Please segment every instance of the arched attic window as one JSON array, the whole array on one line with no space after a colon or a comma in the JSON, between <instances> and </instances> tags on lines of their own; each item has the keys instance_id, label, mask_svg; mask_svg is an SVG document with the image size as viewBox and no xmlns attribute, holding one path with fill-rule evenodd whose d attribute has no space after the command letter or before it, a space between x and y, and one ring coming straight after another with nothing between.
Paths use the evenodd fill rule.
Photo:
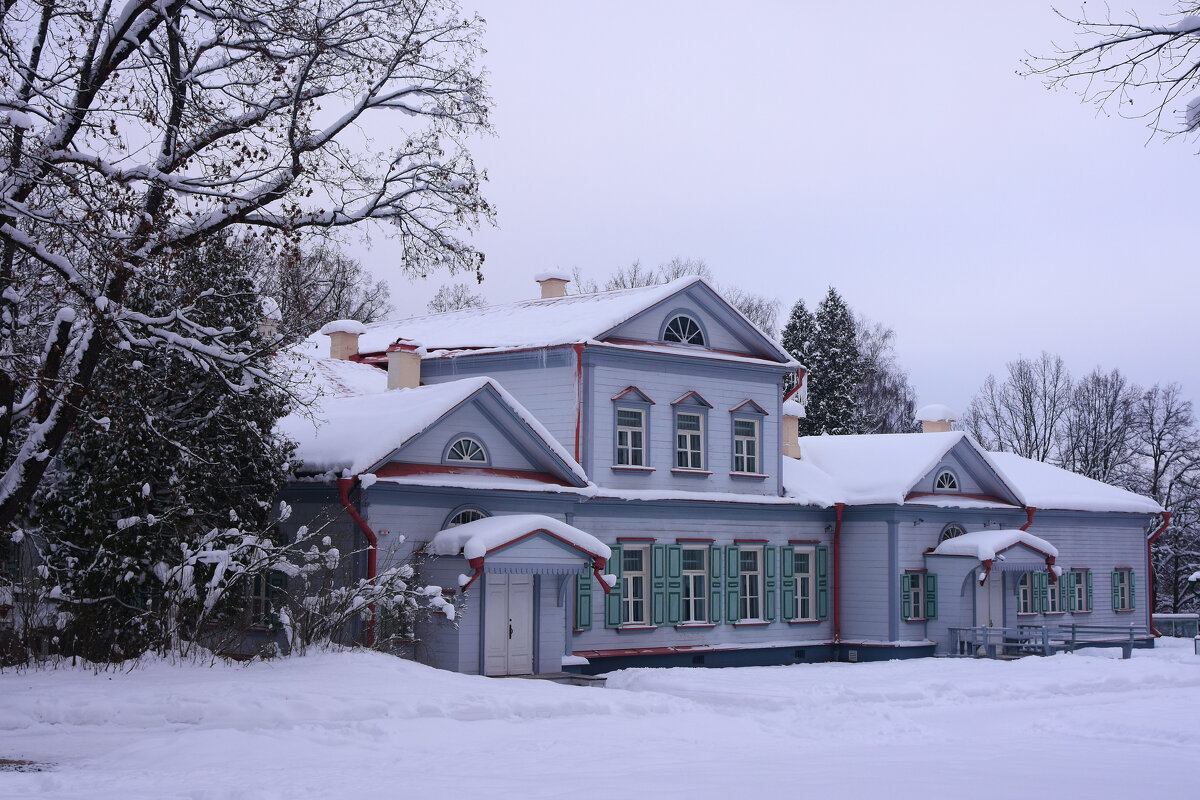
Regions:
<instances>
[{"instance_id":1,"label":"arched attic window","mask_svg":"<svg viewBox=\"0 0 1200 800\"><path fill-rule=\"evenodd\" d=\"M693 318L685 314L678 314L671 318L665 327L662 337L664 341L702 346L705 346L706 342L702 328Z\"/></svg>"},{"instance_id":2,"label":"arched attic window","mask_svg":"<svg viewBox=\"0 0 1200 800\"><path fill-rule=\"evenodd\" d=\"M488 462L487 452L481 443L475 438L468 436L462 436L454 440L447 449L444 458L445 462L458 463L467 463L482 465Z\"/></svg>"},{"instance_id":3,"label":"arched attic window","mask_svg":"<svg viewBox=\"0 0 1200 800\"><path fill-rule=\"evenodd\" d=\"M934 482L934 492L955 492L959 491L960 485L956 475L951 471L947 469L943 469L937 475Z\"/></svg>"},{"instance_id":4,"label":"arched attic window","mask_svg":"<svg viewBox=\"0 0 1200 800\"><path fill-rule=\"evenodd\" d=\"M964 528L957 523L951 522L943 528L939 536L939 544L949 539L964 535L966 532Z\"/></svg>"},{"instance_id":5,"label":"arched attic window","mask_svg":"<svg viewBox=\"0 0 1200 800\"><path fill-rule=\"evenodd\" d=\"M455 512L446 520L442 529L454 527L483 519L489 516L487 513L477 508L468 507Z\"/></svg>"}]
</instances>

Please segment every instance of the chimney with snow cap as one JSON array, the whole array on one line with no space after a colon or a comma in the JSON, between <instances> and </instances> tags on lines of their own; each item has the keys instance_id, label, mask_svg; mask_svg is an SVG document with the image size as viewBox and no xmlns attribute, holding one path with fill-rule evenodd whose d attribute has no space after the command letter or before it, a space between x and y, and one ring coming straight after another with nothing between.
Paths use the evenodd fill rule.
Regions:
<instances>
[{"instance_id":1,"label":"chimney with snow cap","mask_svg":"<svg viewBox=\"0 0 1200 800\"><path fill-rule=\"evenodd\" d=\"M367 330L362 323L355 320L338 320L325 324L318 333L330 336L330 358L338 360L347 360L358 355L358 338Z\"/></svg>"},{"instance_id":2,"label":"chimney with snow cap","mask_svg":"<svg viewBox=\"0 0 1200 800\"><path fill-rule=\"evenodd\" d=\"M952 424L957 418L956 413L944 404L928 404L917 410L914 415L916 420L922 424L922 433L943 432L949 432L952 428Z\"/></svg>"},{"instance_id":3,"label":"chimney with snow cap","mask_svg":"<svg viewBox=\"0 0 1200 800\"><path fill-rule=\"evenodd\" d=\"M421 372L421 358L425 351L423 347L417 342L405 339L398 339L395 343L389 346L387 352L387 390L415 388L420 386Z\"/></svg>"},{"instance_id":4,"label":"chimney with snow cap","mask_svg":"<svg viewBox=\"0 0 1200 800\"><path fill-rule=\"evenodd\" d=\"M566 287L571 279L568 274L560 270L551 270L534 275L535 280L540 286L542 299L562 297L566 295Z\"/></svg>"}]
</instances>

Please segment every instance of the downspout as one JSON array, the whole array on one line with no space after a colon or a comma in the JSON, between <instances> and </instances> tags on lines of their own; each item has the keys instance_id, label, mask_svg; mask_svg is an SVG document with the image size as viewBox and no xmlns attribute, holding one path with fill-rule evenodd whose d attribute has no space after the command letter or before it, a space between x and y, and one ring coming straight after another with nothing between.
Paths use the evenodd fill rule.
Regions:
<instances>
[{"instance_id":1,"label":"downspout","mask_svg":"<svg viewBox=\"0 0 1200 800\"><path fill-rule=\"evenodd\" d=\"M1163 636L1153 625L1153 613L1155 594L1155 579L1152 564L1151 546L1166 531L1173 513L1165 510L1162 514L1163 520L1161 526L1147 540L1148 595L1147 599L1149 623L1149 629L1155 637Z\"/></svg>"},{"instance_id":2,"label":"downspout","mask_svg":"<svg viewBox=\"0 0 1200 800\"><path fill-rule=\"evenodd\" d=\"M593 558L593 573L598 581L605 595L610 594L613 587L608 584L603 575L602 572L608 560L595 555Z\"/></svg>"},{"instance_id":3,"label":"downspout","mask_svg":"<svg viewBox=\"0 0 1200 800\"><path fill-rule=\"evenodd\" d=\"M357 478L339 478L338 482L340 501L365 536L368 542L368 551L367 578L369 582L373 583L376 577L377 563L377 537L350 501L349 493ZM366 639L367 646L373 646L375 637L375 606L371 603Z\"/></svg>"},{"instance_id":4,"label":"downspout","mask_svg":"<svg viewBox=\"0 0 1200 800\"><path fill-rule=\"evenodd\" d=\"M835 505L836 520L834 534L834 609L833 618L834 640L835 644L840 643L840 589L841 585L840 574L840 534L845 503L840 502Z\"/></svg>"},{"instance_id":5,"label":"downspout","mask_svg":"<svg viewBox=\"0 0 1200 800\"><path fill-rule=\"evenodd\" d=\"M581 445L581 418L583 394L582 369L582 360L584 347L584 343L577 343L573 345L576 356L576 373L575 377L576 385L576 424L574 450L574 460L579 464Z\"/></svg>"},{"instance_id":6,"label":"downspout","mask_svg":"<svg viewBox=\"0 0 1200 800\"><path fill-rule=\"evenodd\" d=\"M1021 526L1019 530L1023 532L1027 531L1033 522L1034 516L1037 510L1037 507L1031 506L1027 506L1026 510L1027 512L1027 522Z\"/></svg>"}]
</instances>

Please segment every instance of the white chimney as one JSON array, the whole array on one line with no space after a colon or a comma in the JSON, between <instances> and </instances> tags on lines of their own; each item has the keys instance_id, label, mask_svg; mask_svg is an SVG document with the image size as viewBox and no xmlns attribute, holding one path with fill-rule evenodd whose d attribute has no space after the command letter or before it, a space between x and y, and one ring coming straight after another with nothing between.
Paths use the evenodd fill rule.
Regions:
<instances>
[{"instance_id":1,"label":"white chimney","mask_svg":"<svg viewBox=\"0 0 1200 800\"><path fill-rule=\"evenodd\" d=\"M916 420L922 424L922 433L949 432L952 428L952 424L957 418L955 412L945 405L936 403L927 405L917 410L914 415Z\"/></svg>"},{"instance_id":2,"label":"white chimney","mask_svg":"<svg viewBox=\"0 0 1200 800\"><path fill-rule=\"evenodd\" d=\"M361 335L367 331L362 323L355 320L338 320L325 324L318 333L330 336L330 358L338 360L348 360L359 353L358 340Z\"/></svg>"},{"instance_id":3,"label":"white chimney","mask_svg":"<svg viewBox=\"0 0 1200 800\"><path fill-rule=\"evenodd\" d=\"M802 457L800 445L798 441L799 431L799 420L805 416L804 406L795 398L790 398L783 403L782 410L782 441L783 455L798 459Z\"/></svg>"},{"instance_id":4,"label":"white chimney","mask_svg":"<svg viewBox=\"0 0 1200 800\"><path fill-rule=\"evenodd\" d=\"M420 387L421 371L421 356L425 349L418 343L404 338L389 346L387 353L387 386L388 390L415 388Z\"/></svg>"},{"instance_id":5,"label":"white chimney","mask_svg":"<svg viewBox=\"0 0 1200 800\"><path fill-rule=\"evenodd\" d=\"M570 277L567 273L556 270L535 274L535 280L541 288L541 297L545 299L562 297L566 295L566 286L570 281Z\"/></svg>"}]
</instances>

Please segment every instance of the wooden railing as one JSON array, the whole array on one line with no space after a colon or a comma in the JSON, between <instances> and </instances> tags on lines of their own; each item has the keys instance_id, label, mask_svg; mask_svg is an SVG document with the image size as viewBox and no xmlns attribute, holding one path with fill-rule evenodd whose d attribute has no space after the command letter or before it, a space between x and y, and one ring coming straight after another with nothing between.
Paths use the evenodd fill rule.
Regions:
<instances>
[{"instance_id":1,"label":"wooden railing","mask_svg":"<svg viewBox=\"0 0 1200 800\"><path fill-rule=\"evenodd\" d=\"M1026 655L1051 655L1056 652L1073 651L1079 647L1101 645L1120 645L1124 659L1130 658L1137 638L1149 638L1148 629L1144 626L1070 624L1050 627L1026 625L1008 628L996 627L951 627L951 655L961 657L1012 657Z\"/></svg>"}]
</instances>

